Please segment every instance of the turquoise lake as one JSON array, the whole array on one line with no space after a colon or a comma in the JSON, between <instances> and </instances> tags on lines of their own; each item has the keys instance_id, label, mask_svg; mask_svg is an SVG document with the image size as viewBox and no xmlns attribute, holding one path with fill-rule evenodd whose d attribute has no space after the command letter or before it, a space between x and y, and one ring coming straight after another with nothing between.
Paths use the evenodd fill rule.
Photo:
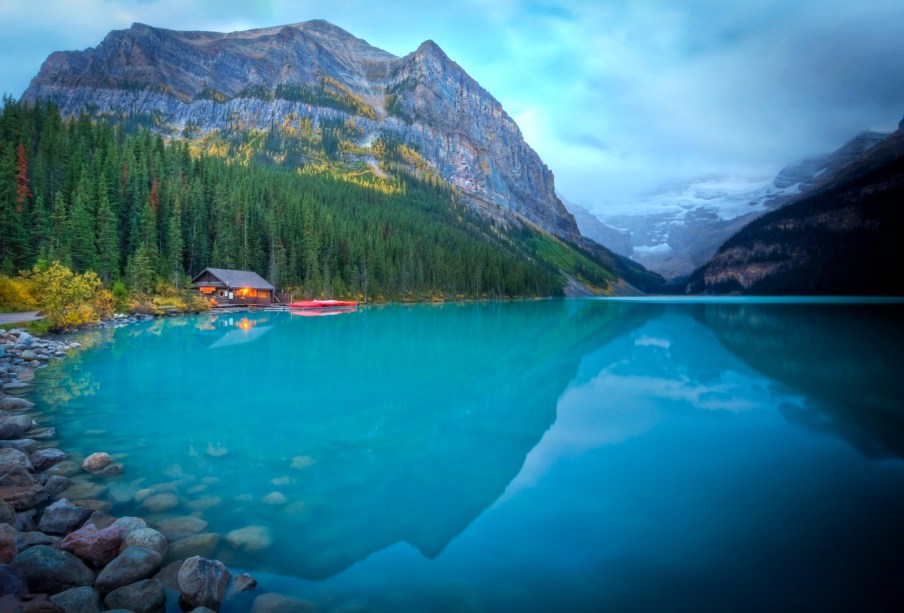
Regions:
<instances>
[{"instance_id":1,"label":"turquoise lake","mask_svg":"<svg viewBox=\"0 0 904 613\"><path fill-rule=\"evenodd\" d=\"M299 317L286 312L227 313L169 319L82 334L85 350L38 373L37 404L65 450L84 455L100 450L119 455L124 474L94 481L116 515L138 514L153 524L184 516L200 517L214 536L195 540L205 553L256 576L262 588L310 600L319 611L442 612L493 611L699 611L900 610L904 603L904 309L900 304L725 300L703 302L574 299L517 302L373 307L331 317ZM229 532L258 525L268 534L252 543L230 543ZM178 506L161 512L145 508L149 495L174 493ZM228 602L223 611L245 611L253 595Z\"/></svg>"}]
</instances>

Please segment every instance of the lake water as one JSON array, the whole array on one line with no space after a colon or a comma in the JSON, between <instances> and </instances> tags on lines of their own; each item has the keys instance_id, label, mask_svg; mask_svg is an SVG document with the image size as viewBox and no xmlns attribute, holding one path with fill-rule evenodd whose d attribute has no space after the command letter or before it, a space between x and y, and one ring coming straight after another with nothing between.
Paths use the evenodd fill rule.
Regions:
<instances>
[{"instance_id":1,"label":"lake water","mask_svg":"<svg viewBox=\"0 0 904 613\"><path fill-rule=\"evenodd\" d=\"M85 351L40 372L39 406L69 452L120 454L126 471L117 478L96 479L117 515L138 514L154 524L191 514L207 522L205 552L256 575L262 588L303 597L325 612L335 609L391 612L586 611L899 610L904 601L904 310L901 305L731 301L692 302L577 300L375 307L331 317L299 317L286 312L234 313L172 319L85 334ZM238 545L224 535L247 526L264 526L270 537ZM141 506L156 493L175 493L179 506L156 514ZM229 603L223 611L247 610L247 596Z\"/></svg>"}]
</instances>

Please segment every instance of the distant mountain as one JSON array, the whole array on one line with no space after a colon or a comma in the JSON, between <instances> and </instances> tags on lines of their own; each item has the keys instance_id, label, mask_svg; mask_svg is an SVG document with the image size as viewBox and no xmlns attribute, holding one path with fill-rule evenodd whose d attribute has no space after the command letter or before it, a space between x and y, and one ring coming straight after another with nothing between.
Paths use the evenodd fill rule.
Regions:
<instances>
[{"instance_id":1,"label":"distant mountain","mask_svg":"<svg viewBox=\"0 0 904 613\"><path fill-rule=\"evenodd\" d=\"M427 179L438 178L453 185L473 209L503 224L523 218L562 239L580 241L577 225L555 194L553 174L524 140L518 127L500 104L430 40L402 58L374 47L328 22L317 20L285 26L230 33L172 31L140 24L110 33L96 48L52 53L23 96L24 103L48 98L58 104L65 117L82 113L143 124L166 134L188 136L206 150L246 156L264 155L276 163L379 176L398 168Z\"/></svg>"},{"instance_id":2,"label":"distant mountain","mask_svg":"<svg viewBox=\"0 0 904 613\"><path fill-rule=\"evenodd\" d=\"M900 129L830 175L825 173L790 204L759 217L725 242L711 260L691 276L686 288L687 293L892 295L904 295L904 270L900 265L900 246L904 227L904 131Z\"/></svg>"},{"instance_id":3,"label":"distant mountain","mask_svg":"<svg viewBox=\"0 0 904 613\"><path fill-rule=\"evenodd\" d=\"M566 207L574 217L581 234L621 256L630 257L634 251L630 233L605 224L588 210L582 206L562 200Z\"/></svg>"},{"instance_id":4,"label":"distant mountain","mask_svg":"<svg viewBox=\"0 0 904 613\"><path fill-rule=\"evenodd\" d=\"M650 269L670 278L685 276L708 261L723 242L759 215L782 206L874 147L889 135L864 131L833 153L803 161L785 168L772 180L749 180L733 178L712 178L670 188L635 201L623 204L598 217L603 223L628 230L632 239L633 259Z\"/></svg>"}]
</instances>

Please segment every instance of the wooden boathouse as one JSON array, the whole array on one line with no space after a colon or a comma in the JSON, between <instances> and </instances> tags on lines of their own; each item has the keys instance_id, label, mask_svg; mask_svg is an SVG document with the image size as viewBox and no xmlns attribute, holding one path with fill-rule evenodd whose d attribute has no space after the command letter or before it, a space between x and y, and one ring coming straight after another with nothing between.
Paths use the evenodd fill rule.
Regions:
<instances>
[{"instance_id":1,"label":"wooden boathouse","mask_svg":"<svg viewBox=\"0 0 904 613\"><path fill-rule=\"evenodd\" d=\"M198 290L203 296L209 299L212 306L270 306L274 301L275 287L255 272L238 270L213 268L206 268L192 279L192 286Z\"/></svg>"}]
</instances>

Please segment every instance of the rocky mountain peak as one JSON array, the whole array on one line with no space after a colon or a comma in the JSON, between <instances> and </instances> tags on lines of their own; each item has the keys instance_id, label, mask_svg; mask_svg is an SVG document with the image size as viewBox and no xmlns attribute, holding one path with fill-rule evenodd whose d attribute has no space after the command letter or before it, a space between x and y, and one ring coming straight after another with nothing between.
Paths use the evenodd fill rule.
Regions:
<instances>
[{"instance_id":1,"label":"rocky mountain peak","mask_svg":"<svg viewBox=\"0 0 904 613\"><path fill-rule=\"evenodd\" d=\"M554 193L554 176L524 140L519 128L498 102L430 39L402 59L374 46L325 20L312 21L231 33L173 31L137 23L130 28L111 32L96 48L51 54L22 97L25 102L51 98L65 115L88 114L147 117L157 131L179 135L188 127L200 132L267 131L291 118L308 120L317 128L322 120L351 119L361 135L360 142L353 143L361 162L374 163L369 148L380 135L390 134L413 149L431 170L456 187L475 209L497 220L524 218L559 236L580 240L576 223Z\"/></svg>"}]
</instances>

